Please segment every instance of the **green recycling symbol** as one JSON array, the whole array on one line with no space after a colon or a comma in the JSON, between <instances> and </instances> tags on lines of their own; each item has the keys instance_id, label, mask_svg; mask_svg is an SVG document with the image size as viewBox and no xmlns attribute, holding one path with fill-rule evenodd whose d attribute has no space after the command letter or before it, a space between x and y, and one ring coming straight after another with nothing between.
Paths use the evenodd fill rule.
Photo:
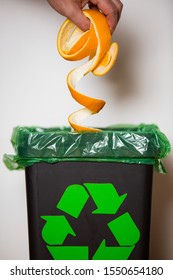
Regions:
<instances>
[{"instance_id":1,"label":"green recycling symbol","mask_svg":"<svg viewBox=\"0 0 173 280\"><path fill-rule=\"evenodd\" d=\"M83 185L77 184L73 184L68 186L62 196L56 207L65 213L77 219L82 211L90 196L97 207L92 213L94 215L103 215L116 214L118 210L126 198L127 194L119 195L113 184L109 183L84 183ZM46 222L42 230L42 239L48 244L47 247L54 260L89 260L89 246L63 246L64 241L69 234L75 237L76 234L69 223L65 215L59 215L55 216L40 216ZM109 229L118 243L119 246L109 247L111 246L106 246L106 239L103 239L101 243L98 247L91 260L127 260L134 249L136 244L140 238L140 232L129 213L125 211L125 213L117 217L106 225Z\"/></svg>"}]
</instances>

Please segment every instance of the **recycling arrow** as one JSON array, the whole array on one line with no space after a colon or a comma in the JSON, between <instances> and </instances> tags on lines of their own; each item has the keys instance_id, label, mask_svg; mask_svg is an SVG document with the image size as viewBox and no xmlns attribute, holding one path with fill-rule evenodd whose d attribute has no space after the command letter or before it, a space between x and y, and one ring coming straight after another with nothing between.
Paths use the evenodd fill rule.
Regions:
<instances>
[{"instance_id":1,"label":"recycling arrow","mask_svg":"<svg viewBox=\"0 0 173 280\"><path fill-rule=\"evenodd\" d=\"M93 200L97 208L91 213L96 214L116 214L118 210L126 198L127 194L119 195L112 183L84 183L83 185L75 184L68 186L59 201L56 207L67 214L75 218L78 218L90 196ZM128 259L136 244L140 238L140 232L129 213L127 212L119 216L107 224L107 225L119 246L106 246L106 241L104 238L91 259L95 260L122 260ZM46 222L42 230L42 237L47 244L47 248L54 259L59 260L85 260L89 258L89 248L86 246L63 246L64 241L69 234L76 236L68 221L64 215L60 216L40 216Z\"/></svg>"},{"instance_id":2,"label":"recycling arrow","mask_svg":"<svg viewBox=\"0 0 173 280\"><path fill-rule=\"evenodd\" d=\"M135 246L123 247L116 246L114 247L106 247L106 242L107 241L103 240L93 257L92 259L95 260L127 260L129 257Z\"/></svg>"},{"instance_id":3,"label":"recycling arrow","mask_svg":"<svg viewBox=\"0 0 173 280\"><path fill-rule=\"evenodd\" d=\"M109 223L108 222L108 226L116 239L118 242L120 246L131 246L135 244L139 241L140 235L139 229L137 227L128 212L126 212L126 213L120 216Z\"/></svg>"},{"instance_id":4,"label":"recycling arrow","mask_svg":"<svg viewBox=\"0 0 173 280\"><path fill-rule=\"evenodd\" d=\"M43 228L42 232L42 236L44 240L47 244L53 245L57 244L58 245L62 245L68 234L70 234L74 236L76 236L76 235L68 222L65 216L41 216L42 219L46 221L46 223Z\"/></svg>"},{"instance_id":5,"label":"recycling arrow","mask_svg":"<svg viewBox=\"0 0 173 280\"><path fill-rule=\"evenodd\" d=\"M96 183L84 183L84 185L88 190L96 205L97 205L97 209L92 212L94 214L115 214L125 199L127 195L128 194L124 194L120 196L119 195L113 185L109 183L104 183L100 184Z\"/></svg>"},{"instance_id":6,"label":"recycling arrow","mask_svg":"<svg viewBox=\"0 0 173 280\"><path fill-rule=\"evenodd\" d=\"M129 257L140 237L140 233L137 227L133 221L129 213L127 211L126 213L120 216L109 223L108 222L108 226L120 246L116 247L106 247L106 242L107 241L103 240L93 257L93 260L127 260Z\"/></svg>"},{"instance_id":7,"label":"recycling arrow","mask_svg":"<svg viewBox=\"0 0 173 280\"><path fill-rule=\"evenodd\" d=\"M86 246L47 246L48 249L51 254L55 260L88 260L88 254L89 256L88 247Z\"/></svg>"},{"instance_id":8,"label":"recycling arrow","mask_svg":"<svg viewBox=\"0 0 173 280\"><path fill-rule=\"evenodd\" d=\"M85 204L89 197L89 196L85 189L82 185L74 184L69 186L68 186L65 191L58 204L57 203L57 208L72 216L76 218L78 218Z\"/></svg>"}]
</instances>

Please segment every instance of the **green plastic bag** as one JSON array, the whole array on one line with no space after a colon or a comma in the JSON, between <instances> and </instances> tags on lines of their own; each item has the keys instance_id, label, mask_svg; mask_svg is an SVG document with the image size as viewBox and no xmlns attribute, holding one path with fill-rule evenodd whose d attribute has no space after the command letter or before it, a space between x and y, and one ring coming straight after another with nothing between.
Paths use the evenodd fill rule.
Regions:
<instances>
[{"instance_id":1,"label":"green plastic bag","mask_svg":"<svg viewBox=\"0 0 173 280\"><path fill-rule=\"evenodd\" d=\"M15 155L4 155L4 162L10 170L18 169L22 169L35 163L40 162L54 163L64 161L76 161L117 162L143 164L152 164L160 172L165 173L165 170L162 164L161 159L166 157L170 151L170 144L166 136L159 130L158 126L153 124L149 125L141 124L137 126L133 125L118 125L105 128L100 132L88 132L78 133L72 132L70 127L49 128L31 127L16 127L13 131L11 141L15 151Z\"/></svg>"}]
</instances>

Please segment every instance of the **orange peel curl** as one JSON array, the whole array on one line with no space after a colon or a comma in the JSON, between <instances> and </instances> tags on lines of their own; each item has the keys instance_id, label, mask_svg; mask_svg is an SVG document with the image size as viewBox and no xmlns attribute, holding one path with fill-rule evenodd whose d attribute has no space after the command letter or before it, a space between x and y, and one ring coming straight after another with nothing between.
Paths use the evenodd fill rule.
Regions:
<instances>
[{"instance_id":1,"label":"orange peel curl","mask_svg":"<svg viewBox=\"0 0 173 280\"><path fill-rule=\"evenodd\" d=\"M67 84L73 98L80 104L85 107L73 113L68 117L69 123L74 131L78 132L87 131L96 132L101 130L96 128L86 127L81 125L83 120L90 115L98 113L102 109L105 104L104 100L93 98L83 94L77 91L76 88L77 84L84 76L90 72L97 76L101 76L107 73L111 69L113 65L116 60L118 52L118 44L115 42L111 43L111 35L109 27L105 16L100 12L96 10L83 10L84 14L90 21L90 28L88 31L84 32L76 26L73 22L68 19L63 23L59 31L57 39L57 48L60 54L64 59L72 61L80 60L84 58L89 56L89 60L83 65L73 70L68 74L67 79Z\"/></svg>"}]
</instances>

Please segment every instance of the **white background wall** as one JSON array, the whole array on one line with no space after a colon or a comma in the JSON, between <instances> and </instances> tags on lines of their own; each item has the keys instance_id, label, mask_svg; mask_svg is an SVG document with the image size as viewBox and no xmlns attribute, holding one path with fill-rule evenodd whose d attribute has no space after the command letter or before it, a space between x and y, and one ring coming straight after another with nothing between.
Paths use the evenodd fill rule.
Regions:
<instances>
[{"instance_id":1,"label":"white background wall","mask_svg":"<svg viewBox=\"0 0 173 280\"><path fill-rule=\"evenodd\" d=\"M30 126L35 125L47 127L63 125L67 125L67 115L81 106L73 100L68 91L65 82L67 73L82 62L71 63L62 59L56 51L56 36L64 18L51 9L45 0L0 0L0 99L0 184L0 259L29 259L28 246L27 221L24 171L8 171L1 160L4 153L14 154L10 141L12 130L14 126ZM173 118L173 80L172 76L173 70L173 20L172 16L173 6L172 0L135 0L131 1L123 0L124 8L121 20L115 33L113 39L119 42L119 54L117 63L111 71L105 76L100 78L89 75L80 83L81 90L92 96L97 96L106 100L106 107L97 115L89 119L92 126L103 126L120 123L156 123L167 136L173 145L173 138L172 126ZM150 258L155 259L173 259L173 187L172 154L163 162L169 174L163 175L154 172L151 234L151 249Z\"/></svg>"}]
</instances>

